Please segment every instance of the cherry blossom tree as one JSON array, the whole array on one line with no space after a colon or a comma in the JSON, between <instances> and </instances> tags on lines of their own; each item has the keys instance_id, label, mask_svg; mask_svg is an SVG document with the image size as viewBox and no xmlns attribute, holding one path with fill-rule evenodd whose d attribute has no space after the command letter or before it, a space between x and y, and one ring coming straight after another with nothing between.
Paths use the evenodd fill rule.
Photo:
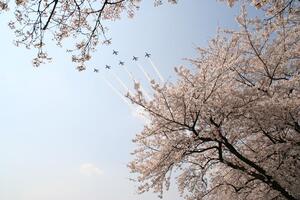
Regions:
<instances>
[{"instance_id":1,"label":"cherry blossom tree","mask_svg":"<svg viewBox=\"0 0 300 200\"><path fill-rule=\"evenodd\" d=\"M183 197L189 200L202 199L300 199L300 44L300 30L299 1L276 0L264 1L260 0L253 4L265 12L266 19L257 18L249 19L244 6L240 15L236 18L241 28L237 31L219 31L217 37L210 42L207 48L198 48L199 57L195 59L189 59L194 66L193 70L183 66L175 69L178 75L178 80L175 84L170 83L162 85L153 82L153 98L150 100L144 97L142 90L138 88L135 95L128 95L132 102L144 109L144 113L149 119L143 130L132 140L138 145L133 153L135 159L127 165L135 176L141 193L151 190L158 193L162 198L163 191L168 190L172 180L176 181L179 190ZM232 5L235 1L227 1Z\"/></svg>"},{"instance_id":2,"label":"cherry blossom tree","mask_svg":"<svg viewBox=\"0 0 300 200\"><path fill-rule=\"evenodd\" d=\"M119 19L125 11L131 18L139 7L141 0L49 0L15 0L15 7L9 4L8 0L0 0L0 12L4 10L9 10L9 7L13 7L15 19L9 22L9 27L13 29L16 37L15 42L17 46L22 45L28 48L32 48L37 50L37 55L33 62L33 66L38 66L46 60L50 60L45 47L46 43L44 38L52 38L58 46L62 46L62 42L66 39L71 37L75 44L73 49L68 50L72 55L72 61L76 63L80 71L85 69L85 62L91 58L91 52L95 51L98 44L110 44L112 39L106 36L107 27L103 26L103 21L108 20L113 21ZM162 4L163 0L153 0L155 6ZM176 0L169 0L167 2L176 3Z\"/></svg>"}]
</instances>

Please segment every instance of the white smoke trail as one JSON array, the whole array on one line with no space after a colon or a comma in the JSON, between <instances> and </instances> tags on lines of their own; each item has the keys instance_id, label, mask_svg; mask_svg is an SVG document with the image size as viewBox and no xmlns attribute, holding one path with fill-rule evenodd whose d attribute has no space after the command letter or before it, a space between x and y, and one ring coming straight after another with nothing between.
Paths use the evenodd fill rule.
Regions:
<instances>
[{"instance_id":1,"label":"white smoke trail","mask_svg":"<svg viewBox=\"0 0 300 200\"><path fill-rule=\"evenodd\" d=\"M145 95L146 99L150 100L152 98L150 96L142 86L141 85L141 90L144 95Z\"/></svg>"},{"instance_id":2,"label":"white smoke trail","mask_svg":"<svg viewBox=\"0 0 300 200\"><path fill-rule=\"evenodd\" d=\"M132 106L122 93L118 90L104 77L103 78L103 79L110 88L114 91L116 95L120 97L129 107L129 108L133 108L130 106Z\"/></svg>"},{"instance_id":3,"label":"white smoke trail","mask_svg":"<svg viewBox=\"0 0 300 200\"><path fill-rule=\"evenodd\" d=\"M118 74L115 74L113 71L112 73L113 75L115 79L116 79L126 92L130 92L129 88L128 88L124 82L119 78L120 77L116 75Z\"/></svg>"},{"instance_id":4,"label":"white smoke trail","mask_svg":"<svg viewBox=\"0 0 300 200\"><path fill-rule=\"evenodd\" d=\"M135 80L131 72L124 66L125 67L123 67L129 76L132 80Z\"/></svg>"},{"instance_id":5,"label":"white smoke trail","mask_svg":"<svg viewBox=\"0 0 300 200\"><path fill-rule=\"evenodd\" d=\"M139 81L135 81L134 79L134 89L136 90L140 90L144 95L147 99L150 99L150 96L142 86Z\"/></svg>"},{"instance_id":6,"label":"white smoke trail","mask_svg":"<svg viewBox=\"0 0 300 200\"><path fill-rule=\"evenodd\" d=\"M149 82L151 82L151 79L149 75L139 63L137 63L137 65L139 68L143 73Z\"/></svg>"},{"instance_id":7,"label":"white smoke trail","mask_svg":"<svg viewBox=\"0 0 300 200\"><path fill-rule=\"evenodd\" d=\"M163 82L164 83L165 82L163 77L159 71L158 69L153 62L151 58L148 58L149 62L150 60L151 66L152 66L154 70L157 74L159 77L162 83Z\"/></svg>"},{"instance_id":8,"label":"white smoke trail","mask_svg":"<svg viewBox=\"0 0 300 200\"><path fill-rule=\"evenodd\" d=\"M148 100L149 98L150 100L150 96L146 91L134 77L132 73L124 66L124 68L128 74L131 79L133 80L134 84L135 85L137 85L135 84L139 85L142 92ZM136 87L134 85L134 88Z\"/></svg>"}]
</instances>

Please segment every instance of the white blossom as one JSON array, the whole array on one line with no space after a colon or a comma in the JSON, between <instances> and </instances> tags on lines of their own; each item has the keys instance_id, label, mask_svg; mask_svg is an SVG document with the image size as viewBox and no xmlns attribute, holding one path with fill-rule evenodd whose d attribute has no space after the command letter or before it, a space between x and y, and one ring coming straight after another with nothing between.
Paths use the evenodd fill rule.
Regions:
<instances>
[{"instance_id":1,"label":"white blossom","mask_svg":"<svg viewBox=\"0 0 300 200\"><path fill-rule=\"evenodd\" d=\"M300 193L300 56L300 30L299 26L300 16L295 14L298 9L299 3L294 1L289 5L290 1L278 0L280 1L255 1L262 3L260 10L264 9L268 16L267 20L247 18L246 10L243 10L238 20L241 27L239 31L226 30L220 32L209 44L207 48L199 48L198 57L190 60L196 69L195 73L183 66L175 69L178 75L178 80L175 84L156 85L152 100L145 100L140 92L135 96L128 96L132 101L143 108L148 114L149 121L141 133L137 134L134 142L138 145L133 153L134 159L129 165L131 172L138 175L139 187L139 192L145 192L151 189L161 196L164 190L168 190L173 170L177 175L176 182L181 193L187 200L204 199L300 199ZM273 17L266 12L272 9Z\"/></svg>"}]
</instances>

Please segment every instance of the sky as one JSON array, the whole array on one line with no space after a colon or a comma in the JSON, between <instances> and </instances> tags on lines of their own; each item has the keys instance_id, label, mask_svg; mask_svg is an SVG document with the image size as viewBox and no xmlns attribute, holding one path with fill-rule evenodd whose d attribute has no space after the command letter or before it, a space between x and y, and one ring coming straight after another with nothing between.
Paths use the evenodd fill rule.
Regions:
<instances>
[{"instance_id":1,"label":"sky","mask_svg":"<svg viewBox=\"0 0 300 200\"><path fill-rule=\"evenodd\" d=\"M97 200L101 199L110 200L153 200L160 199L152 191L141 195L137 195L137 184L128 180L132 176L126 166L132 158L130 154L136 146L132 142L133 136L142 130L144 121L135 114L135 110L128 106L109 84L122 93L125 92L116 78L120 78L127 86L132 88L132 82L125 70L118 66L119 59L125 61L125 65L147 90L149 85L145 77L136 64L131 61L133 55L140 57L139 64L149 73L152 78L159 80L148 60L143 58L145 51L152 53L152 60L159 70L166 81L172 81L176 80L173 68L177 66L190 64L183 59L196 57L196 46L206 47L208 41L215 36L218 26L225 28L236 28L235 18L239 11L238 7L230 8L224 3L212 0L189 0L181 1L176 5L167 4L157 7L153 7L153 1L144 0L133 19L124 18L114 22L105 22L109 29L108 36L112 38L112 44L108 46L102 46L95 52L87 70L83 72L78 72L64 48L58 48L48 40L48 53L55 59L51 62L34 69L31 63L35 51L15 47L12 42L14 38L12 31L6 26L12 15L8 13L0 13L1 36L0 41L1 46L0 53L0 122L0 200ZM163 200L180 199L174 183L169 192L165 193ZM120 52L118 56L111 55L114 48ZM113 66L110 71L103 68L107 64ZM99 73L93 73L93 68L99 68Z\"/></svg>"}]
</instances>

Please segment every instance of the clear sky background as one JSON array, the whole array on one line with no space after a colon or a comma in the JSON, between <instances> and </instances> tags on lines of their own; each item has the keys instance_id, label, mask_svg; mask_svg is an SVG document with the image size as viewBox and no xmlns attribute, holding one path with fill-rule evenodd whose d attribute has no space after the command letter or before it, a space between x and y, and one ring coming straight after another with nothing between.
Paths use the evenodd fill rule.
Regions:
<instances>
[{"instance_id":1,"label":"clear sky background","mask_svg":"<svg viewBox=\"0 0 300 200\"><path fill-rule=\"evenodd\" d=\"M133 138L135 134L142 130L143 122L134 113L106 83L101 77L105 77L116 87L121 90L120 85L112 75L112 71L129 86L133 86L124 69L117 65L119 60L123 60L128 69L147 87L146 79L136 66L131 60L133 55L140 56L139 62L152 77L158 79L148 61L143 58L145 51L151 52L153 60L160 70L166 80L175 80L173 67L188 63L182 59L196 56L195 47L200 46L205 47L210 38L214 37L218 26L236 28L235 19L239 11L239 7L229 8L226 4L211 0L182 0L176 5L167 4L155 8L152 0L144 0L134 19L125 18L115 22L106 22L110 29L108 36L113 38L112 45L100 47L84 72L78 72L63 48L58 48L52 44L48 44L49 54L55 58L52 63L43 65L39 68L33 68L31 62L34 52L21 48L17 48L12 44L13 36L7 25L11 15L3 12L0 16L1 35L0 40L1 48L0 85L0 200L141 200L154 200L159 198L151 192L141 195L136 195L136 184L127 179L132 176L126 166L131 159L130 153L134 150ZM169 200L179 199L175 187L172 187L170 192L166 193L164 199ZM112 49L120 50L118 56L112 56ZM104 69L105 63L112 66L111 72ZM93 73L93 67L99 68L99 74Z\"/></svg>"}]
</instances>

